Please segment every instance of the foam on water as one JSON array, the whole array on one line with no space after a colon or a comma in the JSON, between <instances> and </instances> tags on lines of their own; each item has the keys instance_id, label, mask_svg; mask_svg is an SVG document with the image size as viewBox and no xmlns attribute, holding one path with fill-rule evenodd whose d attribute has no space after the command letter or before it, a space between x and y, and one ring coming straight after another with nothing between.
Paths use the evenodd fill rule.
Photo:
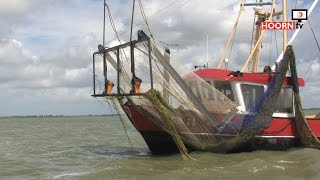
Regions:
<instances>
[{"instance_id":1,"label":"foam on water","mask_svg":"<svg viewBox=\"0 0 320 180\"><path fill-rule=\"evenodd\" d=\"M89 174L89 172L75 172L71 173L68 173L62 174L52 177L53 179L57 179L62 178L68 176L79 176L87 174Z\"/></svg>"}]
</instances>

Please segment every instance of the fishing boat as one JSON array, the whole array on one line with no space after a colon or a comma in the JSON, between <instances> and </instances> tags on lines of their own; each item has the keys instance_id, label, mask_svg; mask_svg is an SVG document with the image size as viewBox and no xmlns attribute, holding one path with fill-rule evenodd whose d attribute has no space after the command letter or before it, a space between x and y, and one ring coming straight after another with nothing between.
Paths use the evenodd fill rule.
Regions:
<instances>
[{"instance_id":1,"label":"fishing boat","mask_svg":"<svg viewBox=\"0 0 320 180\"><path fill-rule=\"evenodd\" d=\"M113 102L114 107L125 114L143 138L153 154L170 154L184 151L184 149L227 153L258 150L284 150L294 147L310 147L319 148L320 130L320 119L312 118L305 118L303 114L299 94L299 88L305 86L304 79L297 77L293 48L287 40L287 33L284 29L283 46L283 53L277 60L273 68L268 66L259 72L259 60L262 37L264 32L260 27L260 23L264 21L272 21L274 16L283 16L283 22L287 21L286 14L286 1L284 0L282 12L274 12L274 1L266 3L261 1L252 3L241 2L238 19L245 6L254 6L255 24L251 52L242 70L236 72L220 66L229 61L222 55L217 69L204 66L181 76L170 62L170 50L160 51L153 41L152 35L148 36L142 31L138 31L137 40L131 40L114 47L106 48L104 44L98 46L98 51L93 54L93 97L103 97ZM99 67L104 81L104 86L102 92L97 92L97 67ZM227 50L234 35L234 26L224 53L224 55ZM272 6L269 12L263 10L263 6ZM310 14L316 3L316 1L308 11ZM97 55L102 57L97 66ZM248 73L245 69L251 64ZM142 90L143 85L147 90Z\"/></svg>"}]
</instances>

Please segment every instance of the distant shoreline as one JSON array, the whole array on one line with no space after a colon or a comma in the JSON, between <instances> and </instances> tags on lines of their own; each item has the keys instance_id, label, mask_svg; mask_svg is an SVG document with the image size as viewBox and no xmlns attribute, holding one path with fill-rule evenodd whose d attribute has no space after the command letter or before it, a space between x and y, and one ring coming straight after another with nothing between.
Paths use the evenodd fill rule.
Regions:
<instances>
[{"instance_id":1,"label":"distant shoreline","mask_svg":"<svg viewBox=\"0 0 320 180\"><path fill-rule=\"evenodd\" d=\"M320 108L305 108L307 109L303 109L306 110L320 110Z\"/></svg>"},{"instance_id":2,"label":"distant shoreline","mask_svg":"<svg viewBox=\"0 0 320 180\"><path fill-rule=\"evenodd\" d=\"M99 117L103 116L101 117L108 116L117 116L117 114L109 114L93 115L90 114L86 115L27 115L25 116L21 115L5 116L0 116L0 118L52 118L67 117L71 117L88 116L96 116L98 117L101 116Z\"/></svg>"},{"instance_id":3,"label":"distant shoreline","mask_svg":"<svg viewBox=\"0 0 320 180\"><path fill-rule=\"evenodd\" d=\"M92 114L89 114L85 115L20 115L4 116L0 116L0 118L52 118L67 117L71 117L88 116L117 116L117 114L100 114L96 115ZM315 115L320 113L320 108L305 108L307 109L302 109L304 110L306 115Z\"/></svg>"}]
</instances>

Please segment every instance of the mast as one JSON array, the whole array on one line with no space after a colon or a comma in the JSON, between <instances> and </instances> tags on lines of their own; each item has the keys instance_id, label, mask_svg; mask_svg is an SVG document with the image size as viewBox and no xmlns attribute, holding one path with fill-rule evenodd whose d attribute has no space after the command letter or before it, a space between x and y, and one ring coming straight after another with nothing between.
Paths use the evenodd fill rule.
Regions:
<instances>
[{"instance_id":1,"label":"mast","mask_svg":"<svg viewBox=\"0 0 320 180\"><path fill-rule=\"evenodd\" d=\"M274 7L275 3L275 0L274 0L270 3L265 3L261 1L263 0L258 0L261 2L253 3L249 3L244 5L247 6L251 6L256 5L259 7L254 8L256 17L258 17L258 18L254 25L256 25L256 30L253 32L256 33L254 37L255 37L252 41L253 48L251 50L250 54L241 70L241 71L245 71L246 67L248 66L249 62L252 62L253 66L251 69L252 72L257 72L259 65L259 60L261 45L262 38L265 32L265 30L261 30L260 27L260 23L264 21L271 22L273 17L277 16L282 14L282 12L275 12ZM269 12L264 11L261 6L263 5L271 5L271 11Z\"/></svg>"},{"instance_id":2,"label":"mast","mask_svg":"<svg viewBox=\"0 0 320 180\"><path fill-rule=\"evenodd\" d=\"M254 38L252 42L252 49L256 44L256 43L258 44L257 48L254 50L252 58L252 67L251 71L253 72L257 72L258 70L260 55L260 53L262 41L258 42L258 40L261 34L260 23L262 22L262 18L264 18L259 14L255 14L255 19L257 19L257 21L252 23L256 23L254 25L255 28L253 29L254 31ZM260 3L262 3L262 0L259 0ZM263 7L261 6L260 6L258 7Z\"/></svg>"},{"instance_id":3,"label":"mast","mask_svg":"<svg viewBox=\"0 0 320 180\"><path fill-rule=\"evenodd\" d=\"M252 40L252 47L251 52L253 49L253 54L251 59L252 63L252 66L251 71L254 72L258 72L258 70L260 59L260 54L262 46L262 41L258 41L262 33L260 26L260 23L267 20L268 18L272 18L275 16L281 15L284 12L274 12L274 8L271 8L270 12L267 12L262 9L262 6L265 5L271 5L268 3L264 3L263 0L258 0L260 1L255 4L260 8L261 6L261 9L256 8L255 11L255 22L253 31L254 35L253 34L254 38ZM257 46L254 50L254 48L257 44ZM287 0L282 0L285 1ZM285 45L284 48L285 50Z\"/></svg>"},{"instance_id":4,"label":"mast","mask_svg":"<svg viewBox=\"0 0 320 180\"><path fill-rule=\"evenodd\" d=\"M282 5L283 17L283 21L286 22L287 22L287 0L282 0ZM283 30L283 52L285 52L287 44L287 39L288 35L287 34L287 30Z\"/></svg>"}]
</instances>

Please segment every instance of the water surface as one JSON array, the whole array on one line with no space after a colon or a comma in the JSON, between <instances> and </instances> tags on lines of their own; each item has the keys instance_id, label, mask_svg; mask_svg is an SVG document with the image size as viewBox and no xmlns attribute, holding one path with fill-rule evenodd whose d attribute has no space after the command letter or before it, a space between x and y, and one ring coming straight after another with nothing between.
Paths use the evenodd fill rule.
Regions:
<instances>
[{"instance_id":1,"label":"water surface","mask_svg":"<svg viewBox=\"0 0 320 180\"><path fill-rule=\"evenodd\" d=\"M35 118L0 118L0 179L94 179L188 179L314 179L320 179L320 151L312 149L293 149L286 151L259 151L247 153L229 154L218 154L199 152L190 153L198 161L183 161L180 155L175 155L162 157L158 156L152 156L141 137L128 121L123 122L132 143L132 148L119 118L110 116L81 116L79 117Z\"/></svg>"}]
</instances>

